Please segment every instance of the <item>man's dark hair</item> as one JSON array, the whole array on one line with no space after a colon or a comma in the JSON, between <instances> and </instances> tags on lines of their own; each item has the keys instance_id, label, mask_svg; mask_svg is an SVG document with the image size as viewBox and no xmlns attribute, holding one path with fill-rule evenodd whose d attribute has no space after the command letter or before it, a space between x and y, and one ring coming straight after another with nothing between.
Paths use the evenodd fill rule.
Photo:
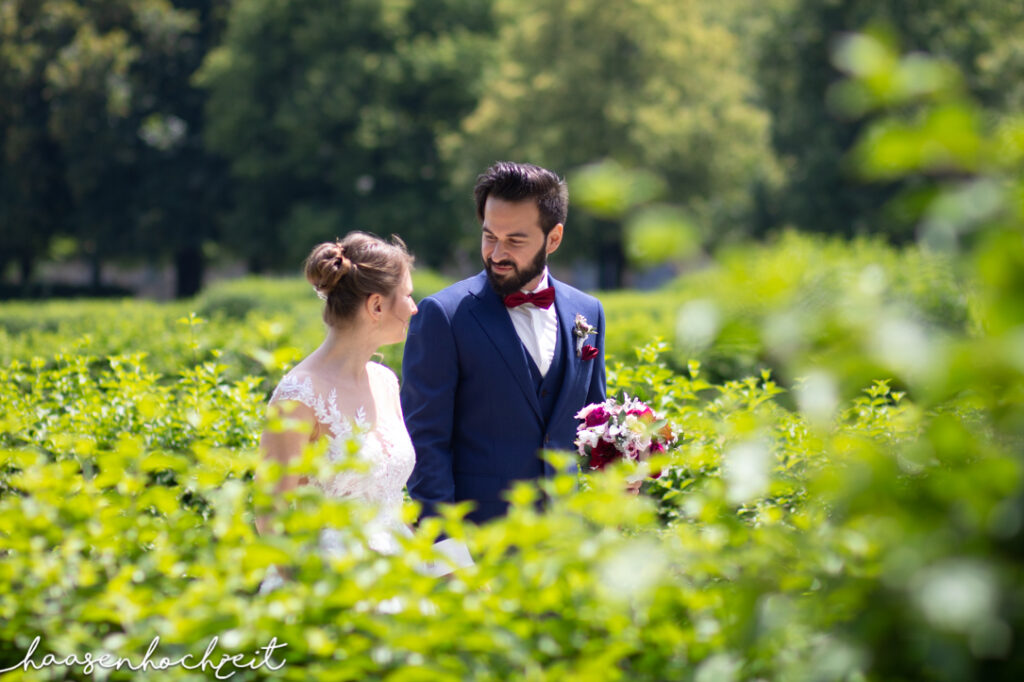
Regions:
<instances>
[{"instance_id":1,"label":"man's dark hair","mask_svg":"<svg viewBox=\"0 0 1024 682\"><path fill-rule=\"evenodd\" d=\"M538 206L540 227L546 236L559 223L564 224L567 218L568 204L568 190L566 181L551 171L532 164L503 161L498 161L478 177L474 192L478 219L482 222L486 201L489 196L512 202L534 200Z\"/></svg>"}]
</instances>

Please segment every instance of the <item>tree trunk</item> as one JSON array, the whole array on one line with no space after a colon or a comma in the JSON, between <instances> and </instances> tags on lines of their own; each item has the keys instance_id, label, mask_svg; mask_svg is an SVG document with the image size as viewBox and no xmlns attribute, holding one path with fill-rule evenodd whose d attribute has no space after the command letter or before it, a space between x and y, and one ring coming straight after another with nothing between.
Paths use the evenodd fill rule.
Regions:
<instances>
[{"instance_id":1,"label":"tree trunk","mask_svg":"<svg viewBox=\"0 0 1024 682\"><path fill-rule=\"evenodd\" d=\"M198 244L181 247L175 255L176 279L176 298L187 298L195 295L201 290L204 268L204 263L201 248Z\"/></svg>"},{"instance_id":2,"label":"tree trunk","mask_svg":"<svg viewBox=\"0 0 1024 682\"><path fill-rule=\"evenodd\" d=\"M91 254L91 287L93 291L98 293L102 285L102 262L98 250Z\"/></svg>"},{"instance_id":3,"label":"tree trunk","mask_svg":"<svg viewBox=\"0 0 1024 682\"><path fill-rule=\"evenodd\" d=\"M598 280L599 288L603 290L622 289L625 264L625 256L621 233L602 242L600 247Z\"/></svg>"},{"instance_id":4,"label":"tree trunk","mask_svg":"<svg viewBox=\"0 0 1024 682\"><path fill-rule=\"evenodd\" d=\"M263 260L254 256L250 256L247 260L247 270L249 274L258 275L263 273L266 269L264 265Z\"/></svg>"},{"instance_id":5,"label":"tree trunk","mask_svg":"<svg viewBox=\"0 0 1024 682\"><path fill-rule=\"evenodd\" d=\"M22 288L27 290L34 270L34 259L30 253L22 253L18 260L20 277L19 282Z\"/></svg>"}]
</instances>

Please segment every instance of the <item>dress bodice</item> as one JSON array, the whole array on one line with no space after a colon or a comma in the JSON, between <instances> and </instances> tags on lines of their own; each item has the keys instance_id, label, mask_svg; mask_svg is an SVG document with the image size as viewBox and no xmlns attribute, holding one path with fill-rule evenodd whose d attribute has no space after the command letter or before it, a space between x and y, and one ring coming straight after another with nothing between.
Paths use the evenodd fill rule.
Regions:
<instances>
[{"instance_id":1,"label":"dress bodice","mask_svg":"<svg viewBox=\"0 0 1024 682\"><path fill-rule=\"evenodd\" d=\"M401 521L401 508L404 497L403 489L415 465L415 452L400 412L398 393L398 382L393 372L377 363L369 363L368 368L373 396L379 401L376 424L368 424L364 407L360 406L353 414L343 413L338 406L337 388L319 385L313 376L296 368L283 378L271 396L270 404L285 401L297 401L311 408L320 427L321 436L328 439L327 457L333 462L343 462L347 457L347 443L354 439L359 445L358 456L368 463L368 471L343 471L326 480L315 481L329 496L358 498L378 509L378 514L367 534L369 547L380 552L390 554L399 551L393 534L409 535L409 530ZM340 533L328 528L321 533L321 545L327 553L342 552Z\"/></svg>"}]
</instances>

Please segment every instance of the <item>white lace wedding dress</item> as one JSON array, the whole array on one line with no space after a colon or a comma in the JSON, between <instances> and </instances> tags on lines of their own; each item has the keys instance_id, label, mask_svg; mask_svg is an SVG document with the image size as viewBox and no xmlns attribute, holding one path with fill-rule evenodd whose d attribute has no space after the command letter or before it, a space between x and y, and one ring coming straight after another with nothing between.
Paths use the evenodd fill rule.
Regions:
<instances>
[{"instance_id":1,"label":"white lace wedding dress","mask_svg":"<svg viewBox=\"0 0 1024 682\"><path fill-rule=\"evenodd\" d=\"M388 368L369 362L368 369L373 393L381 399L375 425L367 423L365 407L359 407L353 417L343 414L338 407L337 389L331 388L325 393L317 388L311 375L300 372L292 372L285 376L272 394L270 404L286 401L297 401L311 408L328 441L327 457L333 462L342 462L346 457L347 443L354 438L359 445L358 456L369 464L367 472L340 472L328 481L315 481L329 496L358 498L376 508L379 513L366 530L367 543L371 549L384 554L394 554L400 550L395 534L410 536L411 532L401 519L404 486L415 465L415 452L400 412L391 409L392 405L399 405L397 378ZM327 528L321 532L321 548L328 555L344 552L340 532Z\"/></svg>"},{"instance_id":2,"label":"white lace wedding dress","mask_svg":"<svg viewBox=\"0 0 1024 682\"><path fill-rule=\"evenodd\" d=\"M272 394L269 404L296 400L312 409L321 431L328 440L327 458L335 462L343 462L347 457L347 443L354 438L359 445L358 456L368 463L368 471L342 471L326 481L314 481L328 496L357 498L376 508L377 514L365 530L367 546L382 554L395 554L401 550L397 537L411 537L411 530L402 521L403 489L415 465L415 452L401 413L398 381L393 371L372 361L368 366L372 393L377 399L376 424L368 424L365 407L359 407L353 417L340 412L336 388L319 387L313 376L297 368L285 376ZM466 546L449 538L433 545L445 561L424 563L419 570L430 575L443 575L458 567L472 565L473 561ZM320 534L320 548L327 557L347 552L343 533L333 528L323 528ZM277 571L271 567L260 588L260 593L269 592L284 583Z\"/></svg>"},{"instance_id":3,"label":"white lace wedding dress","mask_svg":"<svg viewBox=\"0 0 1024 682\"><path fill-rule=\"evenodd\" d=\"M354 438L359 445L358 456L369 464L366 471L342 471L328 480L313 481L329 496L357 498L376 508L377 514L365 531L367 546L383 554L395 554L401 549L396 536L411 536L411 532L401 519L404 486L415 465L415 452L400 412L391 408L399 405L397 377L387 368L372 362L368 366L373 395L379 400L375 424L368 424L365 407L360 406L353 416L340 412L336 388L325 389L309 374L297 368L283 378L271 396L270 405L287 401L296 401L312 409L321 431L328 440L327 457L333 462L343 462L347 457L347 443ZM342 532L333 528L323 528L320 534L320 548L326 556L338 555L346 551ZM260 587L260 593L269 592L283 583L279 575L272 567Z\"/></svg>"}]
</instances>

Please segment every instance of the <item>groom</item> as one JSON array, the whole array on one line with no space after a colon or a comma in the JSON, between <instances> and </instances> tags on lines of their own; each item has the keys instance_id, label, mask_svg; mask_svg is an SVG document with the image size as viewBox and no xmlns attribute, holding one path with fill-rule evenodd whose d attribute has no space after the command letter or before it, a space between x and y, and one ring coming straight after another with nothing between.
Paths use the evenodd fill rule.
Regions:
<instances>
[{"instance_id":1,"label":"groom","mask_svg":"<svg viewBox=\"0 0 1024 682\"><path fill-rule=\"evenodd\" d=\"M416 451L416 466L407 484L412 497L422 503L425 515L436 513L436 504L473 500L476 508L466 517L478 523L505 514L508 504L502 497L515 481L553 475L552 467L537 456L542 449L573 450L577 422L573 416L585 405L605 400L604 315L600 301L550 277L546 259L562 242L568 206L567 183L551 171L529 164L498 162L479 177L474 192L481 228L483 271L424 299L411 321L403 359L402 411Z\"/></svg>"}]
</instances>

